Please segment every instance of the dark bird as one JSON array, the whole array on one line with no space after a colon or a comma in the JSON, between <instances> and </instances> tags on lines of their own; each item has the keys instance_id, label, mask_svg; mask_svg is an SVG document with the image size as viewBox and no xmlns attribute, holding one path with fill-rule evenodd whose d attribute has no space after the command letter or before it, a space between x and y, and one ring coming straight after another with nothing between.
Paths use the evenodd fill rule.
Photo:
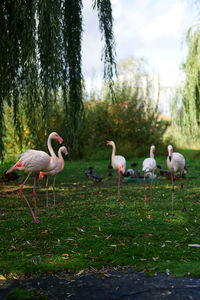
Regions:
<instances>
[{"instance_id":1,"label":"dark bird","mask_svg":"<svg viewBox=\"0 0 200 300\"><path fill-rule=\"evenodd\" d=\"M137 163L132 163L131 166L133 167L135 167L139 164Z\"/></svg>"},{"instance_id":2,"label":"dark bird","mask_svg":"<svg viewBox=\"0 0 200 300\"><path fill-rule=\"evenodd\" d=\"M8 173L4 172L1 178L1 180L3 180L5 182L17 180L20 176L15 172L14 171L10 173Z\"/></svg>"},{"instance_id":3,"label":"dark bird","mask_svg":"<svg viewBox=\"0 0 200 300\"><path fill-rule=\"evenodd\" d=\"M139 170L135 170L135 171L132 169L126 169L128 170L123 173L125 174L122 174L124 178L125 177L138 178L140 178L140 171Z\"/></svg>"},{"instance_id":4,"label":"dark bird","mask_svg":"<svg viewBox=\"0 0 200 300\"><path fill-rule=\"evenodd\" d=\"M99 175L93 173L93 167L89 167L89 168L85 173L86 177L96 183L100 183L102 180L102 178L98 176Z\"/></svg>"}]
</instances>

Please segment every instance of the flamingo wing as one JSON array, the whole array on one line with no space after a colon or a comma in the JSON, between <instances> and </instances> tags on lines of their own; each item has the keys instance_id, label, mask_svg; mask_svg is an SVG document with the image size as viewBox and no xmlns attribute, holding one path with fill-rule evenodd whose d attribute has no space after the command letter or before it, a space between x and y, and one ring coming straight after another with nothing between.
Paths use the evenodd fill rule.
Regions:
<instances>
[{"instance_id":1,"label":"flamingo wing","mask_svg":"<svg viewBox=\"0 0 200 300\"><path fill-rule=\"evenodd\" d=\"M117 170L121 167L125 172L126 166L126 161L124 157L120 155L116 155L112 160L112 165L113 169Z\"/></svg>"},{"instance_id":2,"label":"flamingo wing","mask_svg":"<svg viewBox=\"0 0 200 300\"><path fill-rule=\"evenodd\" d=\"M185 164L185 159L183 155L179 153L175 152L173 152L173 157L172 161L169 161L169 156L167 159L167 163L168 169L172 172L182 172L184 170Z\"/></svg>"},{"instance_id":3,"label":"flamingo wing","mask_svg":"<svg viewBox=\"0 0 200 300\"><path fill-rule=\"evenodd\" d=\"M146 172L148 172L154 170L156 167L156 162L154 158L146 158L143 162L143 168L142 170Z\"/></svg>"},{"instance_id":4,"label":"flamingo wing","mask_svg":"<svg viewBox=\"0 0 200 300\"><path fill-rule=\"evenodd\" d=\"M27 171L31 172L32 171L36 172L43 171L47 171L48 169L49 164L50 160L50 156L45 152L44 151L32 150L27 150L26 152L21 154L20 156L20 160L23 168Z\"/></svg>"}]
</instances>

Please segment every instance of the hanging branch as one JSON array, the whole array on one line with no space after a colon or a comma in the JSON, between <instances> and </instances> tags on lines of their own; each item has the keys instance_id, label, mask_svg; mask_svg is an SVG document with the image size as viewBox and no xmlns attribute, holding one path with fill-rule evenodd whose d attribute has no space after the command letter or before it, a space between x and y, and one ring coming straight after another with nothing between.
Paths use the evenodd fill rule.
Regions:
<instances>
[{"instance_id":1,"label":"hanging branch","mask_svg":"<svg viewBox=\"0 0 200 300\"><path fill-rule=\"evenodd\" d=\"M110 0L96 0L94 1L93 2L93 7L97 7L99 20L99 26L102 37L105 41L105 44L102 55L102 58L104 62L104 79L108 81L112 96L113 101L114 99L114 94L113 85L114 87L113 77L116 73L116 69L115 56L116 56L115 49L115 44L113 32L113 26L112 9Z\"/></svg>"},{"instance_id":2,"label":"hanging branch","mask_svg":"<svg viewBox=\"0 0 200 300\"><path fill-rule=\"evenodd\" d=\"M83 110L82 95L82 86L81 57L81 46L82 24L82 1L78 0L70 1L72 0L64 0L64 10L63 31L64 53L64 78L68 78L67 82L63 82L63 88L65 91L67 83L68 93L68 99L64 100L67 105L66 109L67 113L67 117L69 118L70 122L68 125L71 132L71 141L73 145L76 141L76 132L78 127L78 123L81 116ZM66 97L66 91L65 94Z\"/></svg>"}]
</instances>

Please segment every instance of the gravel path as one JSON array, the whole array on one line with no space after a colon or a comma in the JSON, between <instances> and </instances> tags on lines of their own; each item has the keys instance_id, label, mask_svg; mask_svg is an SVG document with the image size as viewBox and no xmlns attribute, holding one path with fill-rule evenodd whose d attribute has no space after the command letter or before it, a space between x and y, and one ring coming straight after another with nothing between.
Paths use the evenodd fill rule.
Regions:
<instances>
[{"instance_id":1,"label":"gravel path","mask_svg":"<svg viewBox=\"0 0 200 300\"><path fill-rule=\"evenodd\" d=\"M116 270L112 270L95 273L82 273L72 276L68 275L64 276L47 276L34 278L23 280L6 280L0 289L0 299L6 300L15 298L10 298L9 293L15 289L30 290L36 291L42 297L32 297L31 299L54 299L62 300L66 299L77 300L98 300L121 299L125 300L132 299L137 300L146 299L154 300L171 299L175 300L196 299L200 300L200 278L181 277L173 278L165 274L157 274L150 278L143 273L138 273L133 271L133 267L128 269Z\"/></svg>"}]
</instances>

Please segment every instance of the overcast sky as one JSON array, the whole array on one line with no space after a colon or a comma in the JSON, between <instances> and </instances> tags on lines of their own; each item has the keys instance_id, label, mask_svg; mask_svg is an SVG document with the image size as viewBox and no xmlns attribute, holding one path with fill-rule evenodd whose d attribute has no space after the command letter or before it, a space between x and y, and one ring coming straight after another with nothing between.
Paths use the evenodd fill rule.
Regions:
<instances>
[{"instance_id":1,"label":"overcast sky","mask_svg":"<svg viewBox=\"0 0 200 300\"><path fill-rule=\"evenodd\" d=\"M175 86L181 62L186 56L186 52L185 35L189 27L197 22L197 8L192 4L194 0L111 0L114 20L114 34L116 43L117 61L133 56L146 58L151 69L155 70L159 73L160 81L162 86ZM92 0L83 0L84 10L83 16L84 20L83 49L83 74L85 79L90 78L97 74L103 70L103 64L101 61L101 56L103 44L101 40L98 24L97 12L92 10L91 6Z\"/></svg>"}]
</instances>

